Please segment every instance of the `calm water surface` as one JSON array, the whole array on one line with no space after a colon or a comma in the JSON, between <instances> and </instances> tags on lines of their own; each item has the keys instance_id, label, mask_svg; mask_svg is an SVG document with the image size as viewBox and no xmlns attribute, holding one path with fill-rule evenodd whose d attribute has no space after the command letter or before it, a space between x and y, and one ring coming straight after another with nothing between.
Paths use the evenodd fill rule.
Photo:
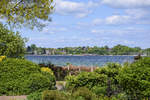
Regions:
<instances>
[{"instance_id":1,"label":"calm water surface","mask_svg":"<svg viewBox=\"0 0 150 100\"><path fill-rule=\"evenodd\" d=\"M116 62L122 64L125 62L133 62L134 60L134 56L25 56L25 58L36 63L46 63L51 62L53 64L60 66L64 66L67 64L65 63L70 63L77 66L101 66L109 62Z\"/></svg>"}]
</instances>

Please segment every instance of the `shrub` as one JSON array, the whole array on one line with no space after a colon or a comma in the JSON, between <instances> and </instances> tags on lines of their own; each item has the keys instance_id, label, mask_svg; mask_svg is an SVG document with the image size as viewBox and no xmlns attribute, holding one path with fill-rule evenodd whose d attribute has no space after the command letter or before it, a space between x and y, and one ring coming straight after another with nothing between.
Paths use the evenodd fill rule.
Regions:
<instances>
[{"instance_id":1,"label":"shrub","mask_svg":"<svg viewBox=\"0 0 150 100\"><path fill-rule=\"evenodd\" d=\"M73 93L73 95L74 99L77 100L97 100L96 95L87 88L83 87L79 88Z\"/></svg>"},{"instance_id":2,"label":"shrub","mask_svg":"<svg viewBox=\"0 0 150 100\"><path fill-rule=\"evenodd\" d=\"M71 100L70 97L70 95L60 91L54 90L47 90L43 92L42 95L42 100Z\"/></svg>"},{"instance_id":3,"label":"shrub","mask_svg":"<svg viewBox=\"0 0 150 100\"><path fill-rule=\"evenodd\" d=\"M95 97L97 96L88 89L84 87L82 87L77 89L76 90L73 94L69 93L56 90L47 90L42 93L42 100L99 100Z\"/></svg>"},{"instance_id":4,"label":"shrub","mask_svg":"<svg viewBox=\"0 0 150 100\"><path fill-rule=\"evenodd\" d=\"M108 75L106 76L113 78L114 80L117 75L118 75L119 71L122 67L120 64L116 63L108 63L103 67L99 68L94 71L94 72L99 74L103 74Z\"/></svg>"},{"instance_id":5,"label":"shrub","mask_svg":"<svg viewBox=\"0 0 150 100\"><path fill-rule=\"evenodd\" d=\"M44 89L51 89L52 87L55 83L56 82L52 81L53 79L55 77L49 74L44 74L40 71L40 67L37 65L29 61L23 59L19 59L9 58L0 63L0 94L3 95L26 95L36 91L40 91Z\"/></svg>"},{"instance_id":6,"label":"shrub","mask_svg":"<svg viewBox=\"0 0 150 100\"><path fill-rule=\"evenodd\" d=\"M106 88L107 90L107 86L102 86L104 87L100 86L95 86L90 90L93 92L97 95L102 96L100 95L105 95L107 93Z\"/></svg>"},{"instance_id":7,"label":"shrub","mask_svg":"<svg viewBox=\"0 0 150 100\"><path fill-rule=\"evenodd\" d=\"M35 93L31 93L31 94L27 96L27 100L42 100L42 93L40 92L33 92Z\"/></svg>"},{"instance_id":8,"label":"shrub","mask_svg":"<svg viewBox=\"0 0 150 100\"><path fill-rule=\"evenodd\" d=\"M2 62L6 57L7 56L0 56L0 62Z\"/></svg>"},{"instance_id":9,"label":"shrub","mask_svg":"<svg viewBox=\"0 0 150 100\"><path fill-rule=\"evenodd\" d=\"M93 72L83 72L76 76L67 76L66 79L67 85L66 83L67 90L68 88L73 90L74 89L78 88L79 87L86 87L96 94L99 95L106 95L110 97L115 94L121 91L119 90L118 86L118 82L116 78L118 76L120 69L121 71L122 66L120 64L114 63L109 63L103 67L99 68L98 68Z\"/></svg>"},{"instance_id":10,"label":"shrub","mask_svg":"<svg viewBox=\"0 0 150 100\"><path fill-rule=\"evenodd\" d=\"M116 78L118 76L119 72L122 68L122 66L120 64L116 63L109 63L107 64L103 67L96 69L94 72L98 74L103 74L107 76L107 83L105 87L101 87L97 86L99 87L96 86L93 91L97 94L101 95L99 94L103 93L105 95L106 95L110 97L113 95L114 95L121 92L121 90L119 86L118 82Z\"/></svg>"},{"instance_id":11,"label":"shrub","mask_svg":"<svg viewBox=\"0 0 150 100\"><path fill-rule=\"evenodd\" d=\"M50 75L54 75L53 71L49 68L47 67L42 67L41 70L42 72L46 72L52 74Z\"/></svg>"},{"instance_id":12,"label":"shrub","mask_svg":"<svg viewBox=\"0 0 150 100\"><path fill-rule=\"evenodd\" d=\"M106 82L107 76L103 74L99 74L92 72L83 72L78 75L76 76L67 76L66 79L66 86L69 87L70 87L70 86L75 88L82 87L86 87L90 89L94 87L95 86L105 86L106 84Z\"/></svg>"},{"instance_id":13,"label":"shrub","mask_svg":"<svg viewBox=\"0 0 150 100\"><path fill-rule=\"evenodd\" d=\"M117 78L119 82L119 83L123 89L128 95L129 97L134 99L138 98L138 99L146 97L150 97L150 70L150 58L146 57L147 58L143 58L135 62L129 66L124 67L121 71Z\"/></svg>"},{"instance_id":14,"label":"shrub","mask_svg":"<svg viewBox=\"0 0 150 100\"><path fill-rule=\"evenodd\" d=\"M40 73L33 73L35 74L31 74L28 79L28 88L30 88L30 92L29 90L30 93L37 91L42 91L48 89L52 89L52 88L54 84L53 85L53 81L50 80L50 77L49 79L50 75L49 77L47 76Z\"/></svg>"}]
</instances>

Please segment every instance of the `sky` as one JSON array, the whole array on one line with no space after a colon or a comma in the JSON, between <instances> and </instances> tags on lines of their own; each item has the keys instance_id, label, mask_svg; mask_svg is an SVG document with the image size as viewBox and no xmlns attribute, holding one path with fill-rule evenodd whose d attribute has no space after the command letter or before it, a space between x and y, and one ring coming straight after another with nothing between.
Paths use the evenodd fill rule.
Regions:
<instances>
[{"instance_id":1,"label":"sky","mask_svg":"<svg viewBox=\"0 0 150 100\"><path fill-rule=\"evenodd\" d=\"M27 29L29 28L25 28L18 30L21 32L22 36L28 38L27 46L28 45L35 44L40 47L47 47L51 48L66 47L89 46L99 46L99 47L107 45L110 47L112 47L118 44L126 45L127 46L134 47L149 48L150 46L150 0L54 0L55 4L55 9L54 13L50 15L52 19L52 22L43 22L46 24L46 28L45 26L42 31L39 31L35 29L33 30Z\"/></svg>"}]
</instances>

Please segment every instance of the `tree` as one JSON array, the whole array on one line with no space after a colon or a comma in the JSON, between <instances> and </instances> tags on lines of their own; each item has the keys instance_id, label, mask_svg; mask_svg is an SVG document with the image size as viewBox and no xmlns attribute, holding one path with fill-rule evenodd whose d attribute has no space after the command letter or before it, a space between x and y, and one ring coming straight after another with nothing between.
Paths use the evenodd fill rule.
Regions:
<instances>
[{"instance_id":1,"label":"tree","mask_svg":"<svg viewBox=\"0 0 150 100\"><path fill-rule=\"evenodd\" d=\"M39 27L43 26L43 24L41 24L39 20L50 20L49 15L50 14L51 14L54 8L54 6L52 6L52 4L53 0L0 0L0 16L1 14L0 18L2 19L2 18L7 20L7 24L8 23L12 26L17 26L15 25L24 26L24 25L27 26L27 24L30 28Z\"/></svg>"},{"instance_id":2,"label":"tree","mask_svg":"<svg viewBox=\"0 0 150 100\"><path fill-rule=\"evenodd\" d=\"M20 57L24 55L25 51L25 40L26 39L22 38L21 37L17 31L16 33L11 31L7 29L7 27L2 25L1 23L0 25L0 55L4 55L10 57Z\"/></svg>"},{"instance_id":3,"label":"tree","mask_svg":"<svg viewBox=\"0 0 150 100\"><path fill-rule=\"evenodd\" d=\"M31 50L34 51L37 49L36 45L34 44L31 45Z\"/></svg>"}]
</instances>

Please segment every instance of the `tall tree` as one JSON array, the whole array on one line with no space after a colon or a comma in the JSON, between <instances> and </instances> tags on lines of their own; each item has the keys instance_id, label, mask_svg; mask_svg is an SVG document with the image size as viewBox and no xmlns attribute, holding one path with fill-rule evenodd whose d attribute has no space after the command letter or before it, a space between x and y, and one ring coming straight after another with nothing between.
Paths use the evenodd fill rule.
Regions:
<instances>
[{"instance_id":1,"label":"tall tree","mask_svg":"<svg viewBox=\"0 0 150 100\"><path fill-rule=\"evenodd\" d=\"M0 55L5 55L9 57L20 57L24 55L25 53L25 40L26 39L22 38L21 37L17 31L16 33L11 31L6 28L8 27L6 27L1 24L0 25Z\"/></svg>"},{"instance_id":2,"label":"tall tree","mask_svg":"<svg viewBox=\"0 0 150 100\"><path fill-rule=\"evenodd\" d=\"M24 26L29 26L31 28L38 27L38 28L42 26L44 25L40 23L40 20L45 20L43 21L48 20L46 21L50 20L49 13L50 15L53 11L54 7L52 3L53 3L53 0L0 0L0 16L1 20L2 18L6 20L11 26L15 26L17 25L22 26L26 25Z\"/></svg>"}]
</instances>

